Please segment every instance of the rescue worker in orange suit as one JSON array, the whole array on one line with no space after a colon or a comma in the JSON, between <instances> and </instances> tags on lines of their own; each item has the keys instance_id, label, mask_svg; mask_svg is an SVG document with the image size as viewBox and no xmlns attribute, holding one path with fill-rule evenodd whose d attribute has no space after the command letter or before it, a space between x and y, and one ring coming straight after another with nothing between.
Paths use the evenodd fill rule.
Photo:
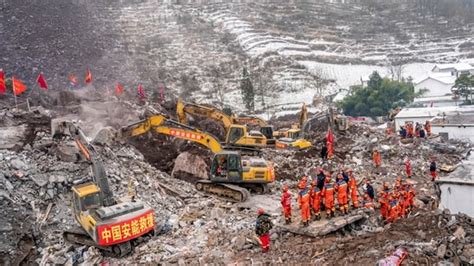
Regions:
<instances>
[{"instance_id":1,"label":"rescue worker in orange suit","mask_svg":"<svg viewBox=\"0 0 474 266\"><path fill-rule=\"evenodd\" d=\"M407 200L406 198L407 204L407 214L410 213L414 205L415 191L412 185L411 184L407 184L406 188L407 194L406 193Z\"/></svg>"},{"instance_id":2,"label":"rescue worker in orange suit","mask_svg":"<svg viewBox=\"0 0 474 266\"><path fill-rule=\"evenodd\" d=\"M424 127L425 130L427 134L427 136L431 136L431 126L430 121L426 121Z\"/></svg>"},{"instance_id":3,"label":"rescue worker in orange suit","mask_svg":"<svg viewBox=\"0 0 474 266\"><path fill-rule=\"evenodd\" d=\"M377 168L381 166L381 156L380 152L376 149L374 149L372 156L375 167L377 167Z\"/></svg>"},{"instance_id":4,"label":"rescue worker in orange suit","mask_svg":"<svg viewBox=\"0 0 474 266\"><path fill-rule=\"evenodd\" d=\"M335 195L335 190L334 186L331 182L331 177L327 175L325 184L323 189L321 193L321 197L324 199L324 203L327 215L327 218L336 216L335 215L335 205L334 201Z\"/></svg>"},{"instance_id":5,"label":"rescue worker in orange suit","mask_svg":"<svg viewBox=\"0 0 474 266\"><path fill-rule=\"evenodd\" d=\"M407 178L411 178L412 174L411 162L410 161L407 157L405 160L405 167Z\"/></svg>"},{"instance_id":6,"label":"rescue worker in orange suit","mask_svg":"<svg viewBox=\"0 0 474 266\"><path fill-rule=\"evenodd\" d=\"M321 196L321 190L318 188L317 183L318 182L316 179L312 181L311 192L311 206L313 210L314 215L316 220L320 220L321 218L320 214Z\"/></svg>"},{"instance_id":7,"label":"rescue worker in orange suit","mask_svg":"<svg viewBox=\"0 0 474 266\"><path fill-rule=\"evenodd\" d=\"M270 236L269 231L273 228L273 224L271 220L270 215L266 213L263 209L259 209L257 212L256 226L255 231L259 239L262 249L263 252L268 252L270 247Z\"/></svg>"},{"instance_id":8,"label":"rescue worker in orange suit","mask_svg":"<svg viewBox=\"0 0 474 266\"><path fill-rule=\"evenodd\" d=\"M288 186L285 184L282 189L283 191L281 199L282 208L285 219L285 223L288 224L292 223L291 222L291 218L292 214L291 209L291 200L292 196L290 192L288 190Z\"/></svg>"},{"instance_id":9,"label":"rescue worker in orange suit","mask_svg":"<svg viewBox=\"0 0 474 266\"><path fill-rule=\"evenodd\" d=\"M413 124L409 123L406 125L407 131L407 137L409 138L413 138L414 136L414 129Z\"/></svg>"},{"instance_id":10,"label":"rescue worker in orange suit","mask_svg":"<svg viewBox=\"0 0 474 266\"><path fill-rule=\"evenodd\" d=\"M299 207L301 211L301 218L303 226L307 226L309 225L310 215L310 191L310 186L307 185L307 178L305 175L300 182L299 181L298 187L300 190L298 194L298 199Z\"/></svg>"},{"instance_id":11,"label":"rescue worker in orange suit","mask_svg":"<svg viewBox=\"0 0 474 266\"><path fill-rule=\"evenodd\" d=\"M431 181L435 181L436 177L437 177L437 173L436 172L437 168L436 163L434 159L432 159L430 165L430 171L431 177Z\"/></svg>"},{"instance_id":12,"label":"rescue worker in orange suit","mask_svg":"<svg viewBox=\"0 0 474 266\"><path fill-rule=\"evenodd\" d=\"M389 197L390 203L390 207L389 216L387 220L389 222L395 222L400 216L400 208L398 200L391 196Z\"/></svg>"},{"instance_id":13,"label":"rescue worker in orange suit","mask_svg":"<svg viewBox=\"0 0 474 266\"><path fill-rule=\"evenodd\" d=\"M381 191L379 195L380 211L382 217L385 222L388 219L390 206L389 207L390 201L389 203L390 194L390 190L388 184L385 182L384 182L382 191Z\"/></svg>"},{"instance_id":14,"label":"rescue worker in orange suit","mask_svg":"<svg viewBox=\"0 0 474 266\"><path fill-rule=\"evenodd\" d=\"M353 174L353 173L352 169L348 169L349 180L348 185L350 192L351 199L353 208L355 209L359 207L358 191L357 186L357 182Z\"/></svg>"},{"instance_id":15,"label":"rescue worker in orange suit","mask_svg":"<svg viewBox=\"0 0 474 266\"><path fill-rule=\"evenodd\" d=\"M344 214L348 214L348 209L349 211L348 204L348 194L347 196L348 187L347 183L344 180L343 176L341 174L337 175L337 181L334 187L336 187L335 188L337 192L337 199L340 211Z\"/></svg>"}]
</instances>

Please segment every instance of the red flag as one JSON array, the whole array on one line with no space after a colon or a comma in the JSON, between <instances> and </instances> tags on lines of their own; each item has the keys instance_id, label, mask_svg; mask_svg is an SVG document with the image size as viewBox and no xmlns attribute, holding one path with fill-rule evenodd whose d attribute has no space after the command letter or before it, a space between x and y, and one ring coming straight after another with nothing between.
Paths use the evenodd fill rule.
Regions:
<instances>
[{"instance_id":1,"label":"red flag","mask_svg":"<svg viewBox=\"0 0 474 266\"><path fill-rule=\"evenodd\" d=\"M92 82L92 75L89 69L87 69L85 80L85 84L86 82L87 84Z\"/></svg>"},{"instance_id":2,"label":"red flag","mask_svg":"<svg viewBox=\"0 0 474 266\"><path fill-rule=\"evenodd\" d=\"M45 90L49 89L48 88L48 85L42 73L40 73L37 79L37 81L39 85L39 87Z\"/></svg>"},{"instance_id":3,"label":"red flag","mask_svg":"<svg viewBox=\"0 0 474 266\"><path fill-rule=\"evenodd\" d=\"M123 93L124 89L120 84L121 83L117 83L115 89L115 93L118 97L119 96Z\"/></svg>"},{"instance_id":4,"label":"red flag","mask_svg":"<svg viewBox=\"0 0 474 266\"><path fill-rule=\"evenodd\" d=\"M0 69L0 94L5 94L6 90L4 75L3 69Z\"/></svg>"},{"instance_id":5,"label":"red flag","mask_svg":"<svg viewBox=\"0 0 474 266\"><path fill-rule=\"evenodd\" d=\"M13 88L13 92L15 96L16 96L26 91L27 87L21 82L22 81L14 78L16 77L12 77Z\"/></svg>"},{"instance_id":6,"label":"red flag","mask_svg":"<svg viewBox=\"0 0 474 266\"><path fill-rule=\"evenodd\" d=\"M334 137L331 129L329 126L326 136L326 141L328 152L328 158L332 158L334 153Z\"/></svg>"},{"instance_id":7,"label":"red flag","mask_svg":"<svg viewBox=\"0 0 474 266\"><path fill-rule=\"evenodd\" d=\"M163 104L164 100L164 86L162 83L160 86L160 100Z\"/></svg>"},{"instance_id":8,"label":"red flag","mask_svg":"<svg viewBox=\"0 0 474 266\"><path fill-rule=\"evenodd\" d=\"M73 74L71 74L68 76L69 82L70 80L71 85L76 86L78 83L77 77Z\"/></svg>"},{"instance_id":9,"label":"red flag","mask_svg":"<svg viewBox=\"0 0 474 266\"><path fill-rule=\"evenodd\" d=\"M139 84L137 90L137 92L141 99L146 98L146 96L141 84Z\"/></svg>"}]
</instances>

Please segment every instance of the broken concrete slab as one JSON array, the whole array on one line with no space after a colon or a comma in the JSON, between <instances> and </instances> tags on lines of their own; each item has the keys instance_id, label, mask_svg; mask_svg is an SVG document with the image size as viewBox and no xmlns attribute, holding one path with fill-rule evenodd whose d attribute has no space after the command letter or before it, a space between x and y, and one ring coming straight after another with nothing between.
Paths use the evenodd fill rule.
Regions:
<instances>
[{"instance_id":1,"label":"broken concrete slab","mask_svg":"<svg viewBox=\"0 0 474 266\"><path fill-rule=\"evenodd\" d=\"M56 155L61 161L68 162L75 162L79 160L80 158L79 154L77 149L72 142L71 143L65 144L61 144L56 147L54 151Z\"/></svg>"},{"instance_id":2,"label":"broken concrete slab","mask_svg":"<svg viewBox=\"0 0 474 266\"><path fill-rule=\"evenodd\" d=\"M35 175L31 175L30 177L33 182L40 187L43 187L48 184L49 180L48 176L44 174L39 174Z\"/></svg>"},{"instance_id":3,"label":"broken concrete slab","mask_svg":"<svg viewBox=\"0 0 474 266\"><path fill-rule=\"evenodd\" d=\"M17 170L23 170L25 171L29 169L29 167L26 163L21 160L17 158L14 158L10 163L13 168Z\"/></svg>"},{"instance_id":4,"label":"broken concrete slab","mask_svg":"<svg viewBox=\"0 0 474 266\"><path fill-rule=\"evenodd\" d=\"M101 129L100 129L93 140L93 144L106 145L112 145L115 139L116 134L117 136L117 132L114 128L110 127L105 127Z\"/></svg>"},{"instance_id":5,"label":"broken concrete slab","mask_svg":"<svg viewBox=\"0 0 474 266\"><path fill-rule=\"evenodd\" d=\"M23 147L24 141L24 135L27 129L27 125L20 125L22 126L6 127L1 127L0 130L0 149L11 149L18 145Z\"/></svg>"},{"instance_id":6,"label":"broken concrete slab","mask_svg":"<svg viewBox=\"0 0 474 266\"><path fill-rule=\"evenodd\" d=\"M314 221L310 223L308 227L304 227L297 221L296 221L289 225L277 224L276 227L284 231L290 232L296 234L303 235L311 237L316 237L323 236L336 231L348 225L359 221L365 218L366 216L362 214L353 214L355 215L344 216L340 216L333 218L329 220L324 219L319 221Z\"/></svg>"}]
</instances>

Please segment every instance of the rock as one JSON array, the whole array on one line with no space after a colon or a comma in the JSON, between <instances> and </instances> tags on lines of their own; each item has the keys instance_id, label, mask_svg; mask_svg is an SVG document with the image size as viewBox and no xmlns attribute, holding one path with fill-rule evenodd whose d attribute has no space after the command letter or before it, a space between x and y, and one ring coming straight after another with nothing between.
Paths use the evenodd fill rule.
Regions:
<instances>
[{"instance_id":1,"label":"rock","mask_svg":"<svg viewBox=\"0 0 474 266\"><path fill-rule=\"evenodd\" d=\"M0 183L3 183L6 189L10 192L14 189L14 188L10 181L7 179L5 177L1 172L0 175Z\"/></svg>"},{"instance_id":2,"label":"rock","mask_svg":"<svg viewBox=\"0 0 474 266\"><path fill-rule=\"evenodd\" d=\"M62 183L66 181L65 176L61 175L51 175L49 178L49 183Z\"/></svg>"},{"instance_id":3,"label":"rock","mask_svg":"<svg viewBox=\"0 0 474 266\"><path fill-rule=\"evenodd\" d=\"M10 163L13 168L17 170L23 170L25 171L29 169L28 165L21 160L19 159L13 159Z\"/></svg>"},{"instance_id":4,"label":"rock","mask_svg":"<svg viewBox=\"0 0 474 266\"><path fill-rule=\"evenodd\" d=\"M421 239L425 239L426 237L426 232L422 231L423 230L419 230L418 232L417 230L417 234Z\"/></svg>"},{"instance_id":5,"label":"rock","mask_svg":"<svg viewBox=\"0 0 474 266\"><path fill-rule=\"evenodd\" d=\"M69 145L61 144L62 145L58 145L54 151L56 155L61 161L68 162L75 162L79 160L80 159L79 154L77 149L73 144Z\"/></svg>"},{"instance_id":6,"label":"rock","mask_svg":"<svg viewBox=\"0 0 474 266\"><path fill-rule=\"evenodd\" d=\"M201 179L208 179L207 165L205 161L200 156L194 155L188 152L183 152L175 159L174 166L171 175L173 178L177 178L181 179L188 180L196 178Z\"/></svg>"},{"instance_id":7,"label":"rock","mask_svg":"<svg viewBox=\"0 0 474 266\"><path fill-rule=\"evenodd\" d=\"M223 212L221 208L220 208L217 207L212 209L210 215L211 219L217 220L221 219L222 215L223 217Z\"/></svg>"},{"instance_id":8,"label":"rock","mask_svg":"<svg viewBox=\"0 0 474 266\"><path fill-rule=\"evenodd\" d=\"M115 129L111 127L104 127L98 132L93 140L93 144L105 145L110 146L114 143L115 137L117 133Z\"/></svg>"},{"instance_id":9,"label":"rock","mask_svg":"<svg viewBox=\"0 0 474 266\"><path fill-rule=\"evenodd\" d=\"M445 257L447 246L444 244L442 244L438 247L437 252L437 257L442 259L443 258Z\"/></svg>"},{"instance_id":10,"label":"rock","mask_svg":"<svg viewBox=\"0 0 474 266\"><path fill-rule=\"evenodd\" d=\"M48 184L49 179L46 175L42 174L37 174L39 175L34 175L30 176L30 177L34 183L40 187L43 187Z\"/></svg>"},{"instance_id":11,"label":"rock","mask_svg":"<svg viewBox=\"0 0 474 266\"><path fill-rule=\"evenodd\" d=\"M232 242L236 250L241 250L243 249L245 244L246 244L246 238L242 235L238 235L240 236L235 237L231 240L231 244Z\"/></svg>"},{"instance_id":12,"label":"rock","mask_svg":"<svg viewBox=\"0 0 474 266\"><path fill-rule=\"evenodd\" d=\"M22 146L23 144L23 140L25 132L28 126L24 125L20 125L22 126L8 127L1 127L0 130L0 149L11 149L15 147L16 146Z\"/></svg>"},{"instance_id":13,"label":"rock","mask_svg":"<svg viewBox=\"0 0 474 266\"><path fill-rule=\"evenodd\" d=\"M454 235L457 239L461 239L465 237L466 233L464 229L462 228L464 227L459 226L453 234L453 237Z\"/></svg>"},{"instance_id":14,"label":"rock","mask_svg":"<svg viewBox=\"0 0 474 266\"><path fill-rule=\"evenodd\" d=\"M47 193L50 199L53 199L55 197L55 193L53 189L49 189L48 188Z\"/></svg>"}]
</instances>

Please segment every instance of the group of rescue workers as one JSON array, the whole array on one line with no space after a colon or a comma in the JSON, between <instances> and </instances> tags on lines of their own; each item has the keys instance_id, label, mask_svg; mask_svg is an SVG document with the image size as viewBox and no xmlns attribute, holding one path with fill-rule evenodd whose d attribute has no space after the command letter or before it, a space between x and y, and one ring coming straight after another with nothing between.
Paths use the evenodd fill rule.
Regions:
<instances>
[{"instance_id":1,"label":"group of rescue workers","mask_svg":"<svg viewBox=\"0 0 474 266\"><path fill-rule=\"evenodd\" d=\"M301 213L301 218L303 226L308 226L311 219L320 220L322 210L326 212L326 218L330 218L335 217L337 203L340 213L344 215L349 213L349 201L353 210L361 207L374 210L375 192L368 179L365 179L363 200L359 201L359 193L356 180L351 169L341 170L337 173L335 182L332 182L331 174L320 168L318 176L312 180L307 176L303 176L300 180L297 186L299 190L297 200ZM391 193L387 183L385 183L383 189L379 194L379 202L381 206L381 215L385 222L392 222L407 215L413 204L415 192L411 184L403 181L399 177ZM283 185L281 201L284 216L287 224L291 223L292 215L291 194L288 189L288 185Z\"/></svg>"},{"instance_id":2,"label":"group of rescue workers","mask_svg":"<svg viewBox=\"0 0 474 266\"><path fill-rule=\"evenodd\" d=\"M405 126L400 126L399 134L401 138L415 138L413 137L423 138L431 136L431 125L430 121L426 121L424 125L421 124L417 122L414 126L413 123L408 123L407 122Z\"/></svg>"}]
</instances>

